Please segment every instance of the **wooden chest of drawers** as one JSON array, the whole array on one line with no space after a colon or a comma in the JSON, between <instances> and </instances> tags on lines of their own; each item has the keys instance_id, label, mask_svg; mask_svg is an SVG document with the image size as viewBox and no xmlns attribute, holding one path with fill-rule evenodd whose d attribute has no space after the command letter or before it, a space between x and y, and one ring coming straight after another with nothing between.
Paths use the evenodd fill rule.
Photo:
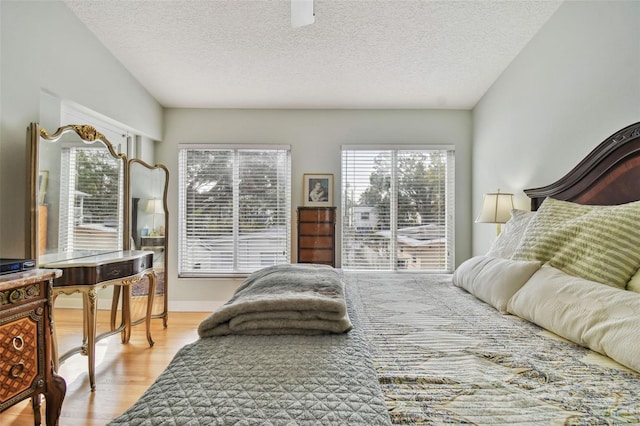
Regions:
<instances>
[{"instance_id":1,"label":"wooden chest of drawers","mask_svg":"<svg viewBox=\"0 0 640 426\"><path fill-rule=\"evenodd\" d=\"M336 207L298 207L298 254L297 259L298 263L311 263L324 264L335 267L335 237Z\"/></svg>"},{"instance_id":2,"label":"wooden chest of drawers","mask_svg":"<svg viewBox=\"0 0 640 426\"><path fill-rule=\"evenodd\" d=\"M63 379L54 373L51 358L51 329L52 325L51 308L52 285L54 278L60 276L61 271L39 269L0 276L0 412L27 398L33 398L35 423L40 425L40 394L46 395L47 425L56 425L66 390L66 385Z\"/></svg>"}]
</instances>

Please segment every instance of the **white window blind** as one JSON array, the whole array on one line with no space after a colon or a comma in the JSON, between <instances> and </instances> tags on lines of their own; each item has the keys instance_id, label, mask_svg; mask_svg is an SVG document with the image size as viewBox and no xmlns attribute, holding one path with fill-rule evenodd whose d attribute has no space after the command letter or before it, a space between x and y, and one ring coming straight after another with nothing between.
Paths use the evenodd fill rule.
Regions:
<instances>
[{"instance_id":1,"label":"white window blind","mask_svg":"<svg viewBox=\"0 0 640 426\"><path fill-rule=\"evenodd\" d=\"M65 251L92 250L123 250L124 216L124 171L122 161L114 158L105 148L77 147L62 147L61 170L67 173L61 173L61 191L60 204L67 207L60 208L58 248Z\"/></svg>"},{"instance_id":2,"label":"white window blind","mask_svg":"<svg viewBox=\"0 0 640 426\"><path fill-rule=\"evenodd\" d=\"M402 147L395 149L381 149L374 147L345 146L342 150L342 268L346 270L407 270L440 272L453 270L454 260L454 152L451 147Z\"/></svg>"},{"instance_id":3,"label":"white window blind","mask_svg":"<svg viewBox=\"0 0 640 426\"><path fill-rule=\"evenodd\" d=\"M180 277L245 275L263 267L290 262L290 147L231 146L209 145L205 146L181 146L179 156L179 214L178 272Z\"/></svg>"}]
</instances>

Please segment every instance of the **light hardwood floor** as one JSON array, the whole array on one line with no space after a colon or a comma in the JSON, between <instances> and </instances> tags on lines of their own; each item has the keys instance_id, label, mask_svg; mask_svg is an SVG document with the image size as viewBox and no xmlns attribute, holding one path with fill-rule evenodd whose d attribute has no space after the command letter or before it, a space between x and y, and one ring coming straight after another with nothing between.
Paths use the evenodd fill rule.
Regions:
<instances>
[{"instance_id":1,"label":"light hardwood floor","mask_svg":"<svg viewBox=\"0 0 640 426\"><path fill-rule=\"evenodd\" d=\"M59 426L99 426L104 425L131 406L153 382L158 375L163 371L178 350L184 345L197 339L197 324L210 313L178 312L169 312L168 326L165 330L160 319L152 319L152 336L155 344L152 348L147 344L144 323L133 327L130 342L122 345L119 335L110 336L98 342L96 346L96 392L90 392L87 369L87 358L79 354L71 356L60 367L59 373L67 382L67 391L62 408ZM81 344L82 317L80 310L55 308L54 314L61 354L68 348ZM33 416L30 401L24 401L0 414L0 423L4 426L33 426ZM108 311L100 310L98 317L98 329L106 330L108 323ZM43 422L46 401L43 400L42 415Z\"/></svg>"}]
</instances>

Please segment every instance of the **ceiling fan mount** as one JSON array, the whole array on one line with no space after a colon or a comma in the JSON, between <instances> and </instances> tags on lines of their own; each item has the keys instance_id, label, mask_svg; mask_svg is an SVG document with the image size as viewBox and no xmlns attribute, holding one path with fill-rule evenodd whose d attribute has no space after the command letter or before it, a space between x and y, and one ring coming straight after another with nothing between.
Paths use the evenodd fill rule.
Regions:
<instances>
[{"instance_id":1,"label":"ceiling fan mount","mask_svg":"<svg viewBox=\"0 0 640 426\"><path fill-rule=\"evenodd\" d=\"M291 24L293 28L297 28L315 23L314 0L291 0Z\"/></svg>"}]
</instances>

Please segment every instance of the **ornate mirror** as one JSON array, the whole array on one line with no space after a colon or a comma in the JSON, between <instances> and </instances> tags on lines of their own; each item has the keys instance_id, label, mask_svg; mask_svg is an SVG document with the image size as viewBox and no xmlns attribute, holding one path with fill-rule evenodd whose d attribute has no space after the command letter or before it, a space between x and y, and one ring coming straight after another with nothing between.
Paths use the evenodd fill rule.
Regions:
<instances>
[{"instance_id":1,"label":"ornate mirror","mask_svg":"<svg viewBox=\"0 0 640 426\"><path fill-rule=\"evenodd\" d=\"M114 145L91 125L68 125L59 128L51 134L36 123L32 123L29 128L31 212L29 248L31 257L41 266L107 253L115 253L123 250L128 236L128 205L127 186L128 175L126 154L121 154L127 147ZM84 299L76 295L65 299L54 307L54 316L59 309L71 308L82 309ZM110 297L111 288L106 291L103 309L109 304L114 325L118 311L116 292ZM74 338L60 342L58 354L67 354L79 335L87 336L81 325ZM98 330L98 334L112 330L114 326L107 325Z\"/></svg>"},{"instance_id":2,"label":"ornate mirror","mask_svg":"<svg viewBox=\"0 0 640 426\"><path fill-rule=\"evenodd\" d=\"M168 298L167 291L168 287L166 265L168 216L167 197L169 175L167 167L163 165L152 166L139 159L130 159L128 163L129 171L129 181L131 238L130 243L132 249L154 251L153 268L156 275L156 289L152 314L153 318L163 318L164 327L167 327ZM132 287L132 316L134 321L141 321L145 314L148 290L148 280L146 279Z\"/></svg>"},{"instance_id":3,"label":"ornate mirror","mask_svg":"<svg viewBox=\"0 0 640 426\"><path fill-rule=\"evenodd\" d=\"M31 173L31 257L41 264L99 253L122 250L128 231L126 184L127 180L126 157L117 146L113 145L93 127L88 125L70 125L58 128L52 135L33 122L30 127Z\"/></svg>"}]
</instances>

